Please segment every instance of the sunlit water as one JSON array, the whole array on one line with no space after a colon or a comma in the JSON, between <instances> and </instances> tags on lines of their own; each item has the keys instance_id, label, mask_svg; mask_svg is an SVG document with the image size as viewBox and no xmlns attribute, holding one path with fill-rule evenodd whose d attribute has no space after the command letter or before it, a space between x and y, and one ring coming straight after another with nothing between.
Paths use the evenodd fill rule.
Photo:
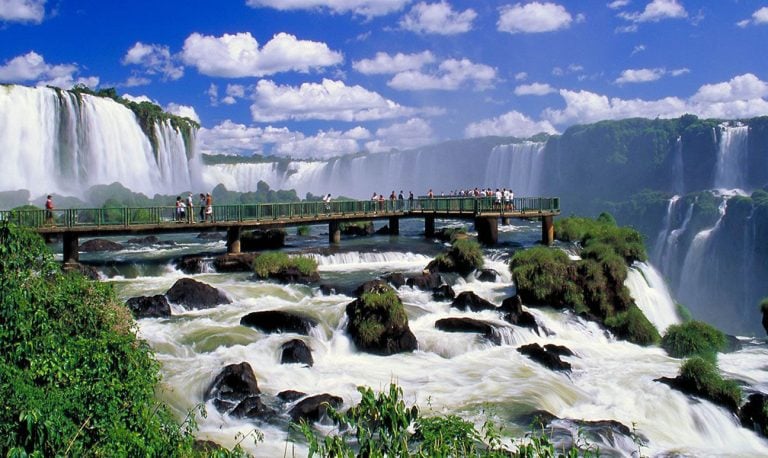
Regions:
<instances>
[{"instance_id":1,"label":"sunlit water","mask_svg":"<svg viewBox=\"0 0 768 458\"><path fill-rule=\"evenodd\" d=\"M204 392L224 365L247 361L253 368L267 403L279 392L291 389L313 394L328 393L343 397L345 407L360 401L356 386L365 385L380 391L394 381L402 387L407 404L417 403L425 414L455 413L480 425L488 418L496 422L507 436L518 437L529 430L532 411L545 410L560 418L591 421L613 420L634 429L640 441L626 436L592 435L588 439L604 453L615 456L761 456L768 456L768 442L742 426L731 413L706 401L690 398L653 379L676 376L681 360L669 357L658 347L645 348L617 340L595 324L572 315L546 308L530 309L540 325L540 333L503 322L501 314L491 311L475 313L452 309L449 302L435 302L429 293L402 286L399 292L420 347L415 352L383 357L358 352L344 331L346 305L354 299L346 294L322 295L318 287L280 284L254 280L249 273L221 274L211 272L189 276L225 291L233 303L208 310L188 311L174 304L170 319L143 319L139 321L140 336L150 343L163 367L160 395L181 418L202 401ZM313 226L308 237L287 236L288 252L308 252L318 260L322 283L352 287L390 272L418 273L446 244L423 238L421 220L401 222L401 235L343 239L339 247L328 247L326 226ZM170 259L194 252L222 253L225 249L222 240L202 241L188 235L177 235L176 246L132 249L109 254L81 256L97 264L122 298L165 293L178 278L189 277L173 267ZM209 402L206 417L199 419L199 436L232 447L239 436L255 429L265 434L262 442L244 441L240 444L257 456L306 456L306 446L296 434L288 434L285 423L275 424L242 421L220 414ZM495 282L479 282L474 275L463 278L447 277L456 292L472 291L498 305L515 290L507 265L514 251L534 245L540 236L540 224L520 222L499 228L500 245L484 251L486 266L499 272ZM631 271L628 286L642 309L660 329L678 321L672 300L653 267L640 264ZM725 374L763 391L768 390L767 349L764 341L747 341L743 351L720 355L720 364ZM238 323L243 315L258 310L291 310L316 318L320 324L309 336L266 334ZM516 351L521 344L532 343L566 345L576 356L563 358L574 366L571 373L553 372ZM494 323L503 343L497 346L476 334L446 333L433 327L438 318L466 316ZM279 364L281 344L293 338L302 338L311 347L315 365ZM564 420L557 423L575 435L579 427Z\"/></svg>"}]
</instances>

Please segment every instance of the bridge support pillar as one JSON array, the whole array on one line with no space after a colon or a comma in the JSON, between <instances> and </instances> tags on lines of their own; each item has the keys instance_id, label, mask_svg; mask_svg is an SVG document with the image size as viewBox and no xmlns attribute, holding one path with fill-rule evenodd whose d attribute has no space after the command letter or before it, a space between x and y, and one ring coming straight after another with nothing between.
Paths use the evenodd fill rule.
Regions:
<instances>
[{"instance_id":1,"label":"bridge support pillar","mask_svg":"<svg viewBox=\"0 0 768 458\"><path fill-rule=\"evenodd\" d=\"M501 220L501 224L504 225L510 225L510 218L508 217L502 217Z\"/></svg>"},{"instance_id":2,"label":"bridge support pillar","mask_svg":"<svg viewBox=\"0 0 768 458\"><path fill-rule=\"evenodd\" d=\"M433 238L435 235L435 220L434 216L426 216L425 219L425 237L428 238Z\"/></svg>"},{"instance_id":3,"label":"bridge support pillar","mask_svg":"<svg viewBox=\"0 0 768 458\"><path fill-rule=\"evenodd\" d=\"M554 233L553 216L544 216L541 218L542 222L542 243L547 246L551 245L554 241Z\"/></svg>"},{"instance_id":4,"label":"bridge support pillar","mask_svg":"<svg viewBox=\"0 0 768 458\"><path fill-rule=\"evenodd\" d=\"M399 235L399 221L400 219L396 217L390 217L388 226L389 228L389 234L392 235Z\"/></svg>"},{"instance_id":5,"label":"bridge support pillar","mask_svg":"<svg viewBox=\"0 0 768 458\"><path fill-rule=\"evenodd\" d=\"M63 264L65 265L79 262L79 238L77 234L69 232L64 232L62 237L63 259Z\"/></svg>"},{"instance_id":6,"label":"bridge support pillar","mask_svg":"<svg viewBox=\"0 0 768 458\"><path fill-rule=\"evenodd\" d=\"M241 252L241 239L242 228L239 226L232 226L227 229L227 254L236 254Z\"/></svg>"},{"instance_id":7,"label":"bridge support pillar","mask_svg":"<svg viewBox=\"0 0 768 458\"><path fill-rule=\"evenodd\" d=\"M340 224L336 221L330 221L329 224L329 244L340 244L341 235Z\"/></svg>"},{"instance_id":8,"label":"bridge support pillar","mask_svg":"<svg viewBox=\"0 0 768 458\"><path fill-rule=\"evenodd\" d=\"M479 217L475 219L475 227L478 233L478 241L484 245L495 245L498 240L498 217Z\"/></svg>"}]
</instances>

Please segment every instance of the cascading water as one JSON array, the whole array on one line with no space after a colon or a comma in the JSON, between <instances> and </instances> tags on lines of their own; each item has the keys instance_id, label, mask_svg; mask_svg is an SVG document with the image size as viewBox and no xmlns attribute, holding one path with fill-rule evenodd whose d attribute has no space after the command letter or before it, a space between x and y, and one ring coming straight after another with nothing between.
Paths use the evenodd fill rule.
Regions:
<instances>
[{"instance_id":1,"label":"cascading water","mask_svg":"<svg viewBox=\"0 0 768 458\"><path fill-rule=\"evenodd\" d=\"M678 261L680 251L679 242L680 237L685 233L692 217L695 202L691 202L686 208L686 212L679 226L674 229L660 233L657 239L657 244L654 249L652 259L655 265L660 266L661 270L666 276L671 277L676 271L673 267L673 262ZM673 199L668 207L668 213L667 217L670 223L669 227L672 228L672 216L677 214L677 202L683 202L679 199Z\"/></svg>"},{"instance_id":2,"label":"cascading water","mask_svg":"<svg viewBox=\"0 0 768 458\"><path fill-rule=\"evenodd\" d=\"M718 148L714 182L714 188L719 189L739 189L743 190L747 189L746 180L746 164L749 127L744 125L729 126L723 124L720 128L720 140Z\"/></svg>"},{"instance_id":3,"label":"cascading water","mask_svg":"<svg viewBox=\"0 0 768 458\"><path fill-rule=\"evenodd\" d=\"M680 323L675 304L665 282L657 270L649 264L637 262L630 269L625 283L638 306L662 335L670 325Z\"/></svg>"},{"instance_id":4,"label":"cascading water","mask_svg":"<svg viewBox=\"0 0 768 458\"><path fill-rule=\"evenodd\" d=\"M679 135L675 142L673 161L673 166L672 170L673 174L673 187L675 194L679 195L684 193L684 168L683 155L682 151L683 147L682 139Z\"/></svg>"},{"instance_id":5,"label":"cascading water","mask_svg":"<svg viewBox=\"0 0 768 458\"><path fill-rule=\"evenodd\" d=\"M81 196L90 186L118 182L132 190L152 195L156 193L175 194L199 185L199 169L194 149L194 138L187 139L167 121L156 123L154 127L157 144L156 151L142 130L133 112L124 106L109 99L48 88L32 88L10 85L0 87L0 168L4 171L0 186L0 191L27 189L34 195L57 193Z\"/></svg>"},{"instance_id":6,"label":"cascading water","mask_svg":"<svg viewBox=\"0 0 768 458\"><path fill-rule=\"evenodd\" d=\"M655 262L661 260L663 254L667 246L667 241L670 234L673 215L676 203L680 200L680 195L675 195L670 199L665 216L662 223L662 229L659 233L654 244L652 254L652 258Z\"/></svg>"},{"instance_id":7,"label":"cascading water","mask_svg":"<svg viewBox=\"0 0 768 458\"><path fill-rule=\"evenodd\" d=\"M492 151L486 167L486 181L491 186L512 189L518 196L538 196L543 166L543 157L546 144L541 142L532 142L528 141L516 144L496 146Z\"/></svg>"}]
</instances>

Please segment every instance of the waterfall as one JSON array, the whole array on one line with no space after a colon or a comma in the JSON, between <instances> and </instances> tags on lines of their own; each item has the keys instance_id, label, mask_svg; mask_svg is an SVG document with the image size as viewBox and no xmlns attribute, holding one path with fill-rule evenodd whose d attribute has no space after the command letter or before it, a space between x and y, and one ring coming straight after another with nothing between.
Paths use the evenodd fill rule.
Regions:
<instances>
[{"instance_id":1,"label":"waterfall","mask_svg":"<svg viewBox=\"0 0 768 458\"><path fill-rule=\"evenodd\" d=\"M655 261L659 261L666 247L666 243L671 230L672 218L675 205L680 199L680 195L675 195L670 199L665 216L662 222L662 228L657 237L652 252L652 259Z\"/></svg>"},{"instance_id":2,"label":"waterfall","mask_svg":"<svg viewBox=\"0 0 768 458\"><path fill-rule=\"evenodd\" d=\"M684 193L685 186L684 179L684 167L682 150L683 145L681 136L678 136L675 143L672 169L673 175L673 188L675 193L679 195Z\"/></svg>"},{"instance_id":3,"label":"waterfall","mask_svg":"<svg viewBox=\"0 0 768 458\"><path fill-rule=\"evenodd\" d=\"M662 335L670 325L680 323L675 303L665 282L657 270L649 264L636 262L629 271L625 283L637 305Z\"/></svg>"},{"instance_id":4,"label":"waterfall","mask_svg":"<svg viewBox=\"0 0 768 458\"><path fill-rule=\"evenodd\" d=\"M510 188L518 195L532 196L538 194L540 185L545 143L527 141L521 143L497 146L492 151L486 167L486 182L489 186Z\"/></svg>"},{"instance_id":5,"label":"waterfall","mask_svg":"<svg viewBox=\"0 0 768 458\"><path fill-rule=\"evenodd\" d=\"M721 125L720 130L721 136L718 149L714 183L714 188L721 189L746 189L746 174L747 144L749 127L745 125L727 126L729 125Z\"/></svg>"},{"instance_id":6,"label":"waterfall","mask_svg":"<svg viewBox=\"0 0 768 458\"><path fill-rule=\"evenodd\" d=\"M658 249L654 249L653 262L659 266L664 274L668 276L672 274L672 264L678 257L678 253L679 247L678 243L680 236L684 234L692 217L695 202L691 202L687 207L685 215L682 220L680 226L670 231L666 231L662 234L660 233L659 238L663 237L663 244L657 245ZM670 211L675 211L677 206L678 199L668 207ZM671 227L671 215L667 215L670 217L670 229Z\"/></svg>"},{"instance_id":7,"label":"waterfall","mask_svg":"<svg viewBox=\"0 0 768 458\"><path fill-rule=\"evenodd\" d=\"M48 88L30 88L22 86L11 85L0 88L0 168L5 172L0 184L0 191L27 189L34 195L56 193L81 196L93 185L117 182L134 191L152 195L156 193L175 194L198 185L199 168L194 148L194 138L187 139L167 121L155 123L154 130L157 144L155 149L130 109L110 99Z\"/></svg>"}]
</instances>

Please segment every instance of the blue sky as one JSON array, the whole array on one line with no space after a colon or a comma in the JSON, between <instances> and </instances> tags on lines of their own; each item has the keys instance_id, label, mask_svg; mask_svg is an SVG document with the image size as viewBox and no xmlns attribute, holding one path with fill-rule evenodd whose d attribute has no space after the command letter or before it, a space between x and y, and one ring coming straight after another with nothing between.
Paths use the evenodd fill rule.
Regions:
<instances>
[{"instance_id":1,"label":"blue sky","mask_svg":"<svg viewBox=\"0 0 768 458\"><path fill-rule=\"evenodd\" d=\"M539 132L559 133L574 124L632 117L676 117L686 113L728 119L768 115L768 1L732 0L593 0L571 1L409 0L258 0L184 1L0 0L0 82L30 85L51 84L67 88L79 82L95 88L116 87L125 97L146 98L173 112L197 118L203 126L198 137L201 151L250 155L256 153L308 158L323 158L365 150L375 152L416 147L445 140L492 135L527 137Z\"/></svg>"}]
</instances>

